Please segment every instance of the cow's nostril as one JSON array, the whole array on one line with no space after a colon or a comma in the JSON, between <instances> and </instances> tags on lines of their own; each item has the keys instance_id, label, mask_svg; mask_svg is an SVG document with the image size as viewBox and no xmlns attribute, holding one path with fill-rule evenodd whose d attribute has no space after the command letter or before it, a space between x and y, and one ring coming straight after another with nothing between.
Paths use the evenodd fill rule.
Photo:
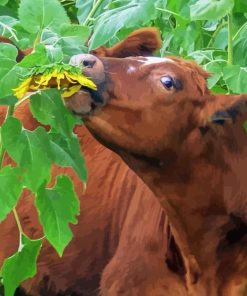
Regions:
<instances>
[{"instance_id":1,"label":"cow's nostril","mask_svg":"<svg viewBox=\"0 0 247 296\"><path fill-rule=\"evenodd\" d=\"M94 64L95 66L96 61L94 60L83 60L82 64L84 64L82 65L88 68L93 68Z\"/></svg>"}]
</instances>

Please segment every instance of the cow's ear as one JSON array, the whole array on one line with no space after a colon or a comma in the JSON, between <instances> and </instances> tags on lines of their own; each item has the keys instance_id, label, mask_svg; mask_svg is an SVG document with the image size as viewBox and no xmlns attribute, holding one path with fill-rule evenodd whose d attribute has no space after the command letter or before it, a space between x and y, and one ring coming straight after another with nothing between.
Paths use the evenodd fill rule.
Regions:
<instances>
[{"instance_id":1,"label":"cow's ear","mask_svg":"<svg viewBox=\"0 0 247 296\"><path fill-rule=\"evenodd\" d=\"M95 50L90 52L99 56L116 57L121 58L135 56L151 56L156 50L161 48L162 43L159 31L155 28L141 28L143 29L136 30L125 39L112 47L106 48L102 46Z\"/></svg>"},{"instance_id":2,"label":"cow's ear","mask_svg":"<svg viewBox=\"0 0 247 296\"><path fill-rule=\"evenodd\" d=\"M245 114L247 119L247 94L243 94L241 95L212 95L207 98L203 107L202 106L201 118L204 126L214 124L222 125L226 122L235 123L238 117Z\"/></svg>"}]
</instances>

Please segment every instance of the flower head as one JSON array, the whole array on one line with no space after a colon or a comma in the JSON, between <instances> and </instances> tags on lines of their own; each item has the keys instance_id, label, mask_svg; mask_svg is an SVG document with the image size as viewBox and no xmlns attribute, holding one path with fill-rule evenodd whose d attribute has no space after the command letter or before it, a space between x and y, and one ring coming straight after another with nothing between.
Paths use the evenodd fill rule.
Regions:
<instances>
[{"instance_id":1,"label":"flower head","mask_svg":"<svg viewBox=\"0 0 247 296\"><path fill-rule=\"evenodd\" d=\"M78 91L79 91L82 86L84 86L91 89L96 90L97 88L94 82L85 76L81 73L81 69L70 65L62 64L55 65L51 65L33 68L31 71L30 76L25 79L21 83L17 88L13 89L15 96L19 99L23 98L23 97L27 92L41 89L45 89L55 87L62 90L62 96L65 98L69 97Z\"/></svg>"}]
</instances>

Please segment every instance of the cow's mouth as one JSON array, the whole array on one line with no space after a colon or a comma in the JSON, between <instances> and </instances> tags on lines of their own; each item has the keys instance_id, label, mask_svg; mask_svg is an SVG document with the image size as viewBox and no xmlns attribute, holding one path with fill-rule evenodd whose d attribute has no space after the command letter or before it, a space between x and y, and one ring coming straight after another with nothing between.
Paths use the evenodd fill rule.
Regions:
<instances>
[{"instance_id":1,"label":"cow's mouth","mask_svg":"<svg viewBox=\"0 0 247 296\"><path fill-rule=\"evenodd\" d=\"M79 91L68 99L65 102L68 109L73 113L80 116L87 116L95 114L102 106L104 106L105 101L100 91L98 90L93 90L86 87L82 87Z\"/></svg>"},{"instance_id":2,"label":"cow's mouth","mask_svg":"<svg viewBox=\"0 0 247 296\"><path fill-rule=\"evenodd\" d=\"M95 114L97 110L101 108L105 104L105 100L103 96L105 79L105 75L104 66L101 60L95 56L87 54L79 54L71 57L70 64L75 66L79 66L84 75L90 78L97 86L97 90L93 90L83 86L80 90L66 101L66 105L70 111L71 111L75 114L82 116L86 116Z\"/></svg>"}]
</instances>

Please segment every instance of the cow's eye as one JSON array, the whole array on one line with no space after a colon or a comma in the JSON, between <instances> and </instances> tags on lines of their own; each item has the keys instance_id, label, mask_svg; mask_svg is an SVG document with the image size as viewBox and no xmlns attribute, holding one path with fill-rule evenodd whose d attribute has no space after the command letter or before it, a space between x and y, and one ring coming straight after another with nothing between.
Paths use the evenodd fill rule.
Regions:
<instances>
[{"instance_id":1,"label":"cow's eye","mask_svg":"<svg viewBox=\"0 0 247 296\"><path fill-rule=\"evenodd\" d=\"M174 81L172 77L168 76L162 76L160 80L164 87L169 90L170 88L171 90L174 86Z\"/></svg>"}]
</instances>

